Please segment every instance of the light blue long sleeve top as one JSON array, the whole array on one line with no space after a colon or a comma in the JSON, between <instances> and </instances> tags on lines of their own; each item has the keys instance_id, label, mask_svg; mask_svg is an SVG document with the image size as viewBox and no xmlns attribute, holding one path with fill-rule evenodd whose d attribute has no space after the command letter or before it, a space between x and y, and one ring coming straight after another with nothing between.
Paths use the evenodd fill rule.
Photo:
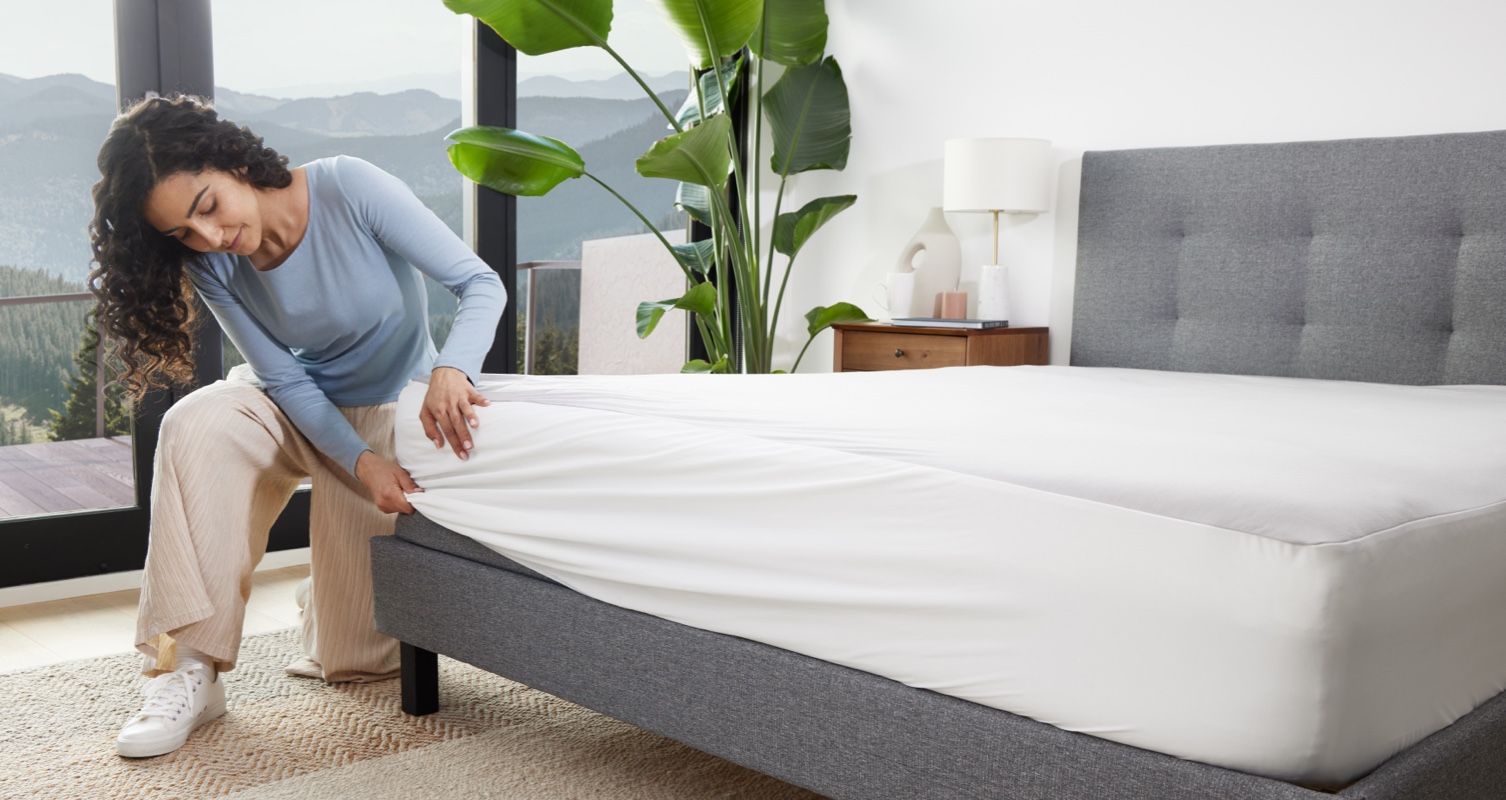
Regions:
<instances>
[{"instance_id":1,"label":"light blue long sleeve top","mask_svg":"<svg viewBox=\"0 0 1506 800\"><path fill-rule=\"evenodd\" d=\"M337 407L394 402L410 379L424 379L435 367L455 367L476 382L507 298L499 277L397 178L361 158L339 155L304 164L309 198L309 219L304 237L280 265L268 271L257 270L245 256L221 252L196 254L188 263L189 279L274 401L312 445L353 474L357 459L368 447ZM426 292L421 272L440 282L460 299L453 325L442 351L436 351L428 328Z\"/></svg>"}]
</instances>

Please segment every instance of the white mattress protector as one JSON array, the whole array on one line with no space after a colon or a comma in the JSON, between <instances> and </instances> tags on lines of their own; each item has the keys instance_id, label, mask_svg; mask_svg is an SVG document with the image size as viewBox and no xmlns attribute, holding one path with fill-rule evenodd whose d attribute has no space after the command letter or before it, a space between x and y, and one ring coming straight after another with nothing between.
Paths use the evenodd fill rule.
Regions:
<instances>
[{"instance_id":1,"label":"white mattress protector","mask_svg":"<svg viewBox=\"0 0 1506 800\"><path fill-rule=\"evenodd\" d=\"M475 451L465 463L429 443L416 419L426 385L411 383L399 401L398 457L425 491L408 497L423 515L587 596L707 630L741 636L1110 740L1317 787L1341 786L1506 689L1506 386L1411 387L1351 382L1072 367L969 368L766 376L484 376Z\"/></svg>"}]
</instances>

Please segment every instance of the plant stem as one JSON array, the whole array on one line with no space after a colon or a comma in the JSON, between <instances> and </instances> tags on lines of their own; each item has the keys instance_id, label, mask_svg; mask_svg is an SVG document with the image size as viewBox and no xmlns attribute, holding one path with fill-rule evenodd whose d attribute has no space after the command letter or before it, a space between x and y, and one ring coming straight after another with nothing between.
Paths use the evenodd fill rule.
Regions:
<instances>
[{"instance_id":1,"label":"plant stem","mask_svg":"<svg viewBox=\"0 0 1506 800\"><path fill-rule=\"evenodd\" d=\"M753 176L753 189L754 221L756 227L761 219L759 212L759 190L761 182L761 164L760 160L762 117L762 90L764 74L764 59L760 54L757 58L757 71L755 84L749 88L755 122L754 151L751 169ZM760 27L759 53L764 52L766 45L769 4L764 3ZM761 237L755 233L753 258L756 266L761 260ZM767 304L768 294L766 289L764 295L764 305ZM756 232L762 229L755 227Z\"/></svg>"},{"instance_id":2,"label":"plant stem","mask_svg":"<svg viewBox=\"0 0 1506 800\"><path fill-rule=\"evenodd\" d=\"M722 261L719 265L718 293L719 303L727 313L722 314L730 364L733 342L731 327L731 295L726 290L726 281L721 278L729 273L737 286L738 298L743 310L739 323L744 333L744 356L753 370L757 371L763 362L761 354L765 348L763 335L763 316L756 302L756 290L750 292L750 287L757 287L757 275L749 275L757 269L749 264L745 235L740 237L738 227L734 225L725 194L727 188L725 183L720 187L708 186L708 197L712 204L713 238L720 232L721 240L716 250ZM713 65L723 100L723 113L729 113L728 99L720 75L719 65ZM705 121L705 102L699 79L695 82L698 106L702 111L702 121ZM740 163L730 133L727 144L732 163L736 166ZM721 270L722 263L728 266L730 270Z\"/></svg>"},{"instance_id":3,"label":"plant stem","mask_svg":"<svg viewBox=\"0 0 1506 800\"><path fill-rule=\"evenodd\" d=\"M699 313L694 312L690 312L698 329L702 341L709 355L722 347L715 337L715 328L709 328Z\"/></svg>"},{"instance_id":4,"label":"plant stem","mask_svg":"<svg viewBox=\"0 0 1506 800\"><path fill-rule=\"evenodd\" d=\"M799 353L795 362L790 371L791 375L796 372L805 352L815 339L815 335L811 335Z\"/></svg>"},{"instance_id":5,"label":"plant stem","mask_svg":"<svg viewBox=\"0 0 1506 800\"><path fill-rule=\"evenodd\" d=\"M748 238L746 187L743 168L733 132L729 129L726 143L732 163L737 196L743 199L739 205L744 217L740 228L733 225L730 212L726 217L729 250L736 252L739 257L735 259L736 281L742 306L741 325L744 332L744 359L752 353L750 366L754 372L759 371L758 365L762 363L764 318L761 307L754 302L758 295L759 277L756 258L750 264ZM732 100L721 71L721 57L707 21L703 3L697 0L696 7L711 64L711 68L722 101L722 112L730 117ZM703 122L705 118L704 102L700 101Z\"/></svg>"},{"instance_id":6,"label":"plant stem","mask_svg":"<svg viewBox=\"0 0 1506 800\"><path fill-rule=\"evenodd\" d=\"M728 306L730 299L726 290L726 265L728 256L722 245L722 229L717 212L717 187L707 186L708 202L714 204L707 210L711 218L709 226L713 242L713 261L716 267L717 311L716 325L721 332L725 347L729 348L733 345L730 326L731 310ZM692 71L692 80L702 124L706 119L706 108L704 95L699 76Z\"/></svg>"},{"instance_id":7,"label":"plant stem","mask_svg":"<svg viewBox=\"0 0 1506 800\"><path fill-rule=\"evenodd\" d=\"M731 215L725 199L718 187L707 187L712 190L707 192L712 204L713 234L720 229L725 246L717 249L723 260L719 262L717 287L721 306L727 313L723 314L724 332L725 340L728 347L729 365L732 354L731 349L735 341L732 335L731 324L731 297L727 285L727 271L720 269L724 264L729 267L734 281L738 284L740 295L743 294L745 281L737 280L737 274L744 271L740 263L742 254L739 248L735 246L736 239L731 223Z\"/></svg>"},{"instance_id":8,"label":"plant stem","mask_svg":"<svg viewBox=\"0 0 1506 800\"><path fill-rule=\"evenodd\" d=\"M598 36L592 29L576 16L554 2L544 2L546 7L594 44L606 52L623 67L626 72L633 78L657 106L677 132L683 130L678 122L632 67L610 46L606 40Z\"/></svg>"},{"instance_id":9,"label":"plant stem","mask_svg":"<svg viewBox=\"0 0 1506 800\"><path fill-rule=\"evenodd\" d=\"M765 292L763 303L767 307L769 299L768 294L769 288L772 284L773 268L772 262L776 251L771 238L770 248L767 252L768 272L768 281L765 285ZM776 226L782 204L787 179L787 175L781 175L780 183L776 198L776 204L773 217ZM778 305L776 305L774 314L769 325L769 337L777 337ZM789 271L787 266L785 274L787 282Z\"/></svg>"},{"instance_id":10,"label":"plant stem","mask_svg":"<svg viewBox=\"0 0 1506 800\"><path fill-rule=\"evenodd\" d=\"M798 253L789 256L783 278L781 282L781 286L775 306L774 315L773 319L776 326L782 304L782 301L795 258Z\"/></svg>"},{"instance_id":11,"label":"plant stem","mask_svg":"<svg viewBox=\"0 0 1506 800\"><path fill-rule=\"evenodd\" d=\"M652 91L635 70L633 70L621 56L603 40L599 40L598 45L612 56L638 84L654 103L677 132L683 132L683 128L675 117L663 104L657 95Z\"/></svg>"},{"instance_id":12,"label":"plant stem","mask_svg":"<svg viewBox=\"0 0 1506 800\"><path fill-rule=\"evenodd\" d=\"M763 61L761 56L758 60L757 81L750 90L755 120L754 153L749 171L753 176L752 192L754 212L753 217L753 263L756 269L761 260L761 222L760 203L761 167L760 154L761 144ZM772 281L772 268L764 280L763 298L759 306L762 319L760 327L767 331L764 358L771 368L775 335L769 323L768 308L769 285ZM760 29L766 38L767 4L764 5L765 24Z\"/></svg>"},{"instance_id":13,"label":"plant stem","mask_svg":"<svg viewBox=\"0 0 1506 800\"><path fill-rule=\"evenodd\" d=\"M803 103L785 161L784 169L780 173L781 182L776 203L775 219L777 224L779 209L782 205L782 200L792 158L798 147L799 141L803 132L804 124L814 98L814 87L807 94ZM791 253L787 263L780 291L780 302L776 302L772 326L777 326L780 304L796 253ZM772 281L772 260L774 249L771 244L769 256L770 284Z\"/></svg>"},{"instance_id":14,"label":"plant stem","mask_svg":"<svg viewBox=\"0 0 1506 800\"><path fill-rule=\"evenodd\" d=\"M750 317L748 310L755 309L754 302L756 295L751 294L751 282L744 277L753 269L747 264L745 251L740 247L732 221L732 216L725 197L719 191L712 191L707 193L713 204L713 217L724 231L724 236L728 238L727 255L731 260L739 298L744 309L741 326L745 334L745 357L749 349L753 349L756 355L750 360L755 368L761 361L756 354L761 346L761 318L755 313Z\"/></svg>"},{"instance_id":15,"label":"plant stem","mask_svg":"<svg viewBox=\"0 0 1506 800\"><path fill-rule=\"evenodd\" d=\"M698 1L696 7L712 64L712 73L716 81L722 103L722 112L731 118L731 98L721 72L721 59L707 23L703 4ZM729 132L728 142L739 196L746 194L742 167L732 133ZM752 276L756 288L758 278L756 274ZM702 105L702 119L705 119L704 103ZM746 200L739 207L746 209ZM739 244L746 242L744 237Z\"/></svg>"},{"instance_id":16,"label":"plant stem","mask_svg":"<svg viewBox=\"0 0 1506 800\"><path fill-rule=\"evenodd\" d=\"M584 175L594 181L624 204L630 210L645 224L661 243L675 261L686 277L694 283L694 277L688 268L682 263L670 244L656 227L628 200L594 175L588 172L583 172Z\"/></svg>"},{"instance_id":17,"label":"plant stem","mask_svg":"<svg viewBox=\"0 0 1506 800\"><path fill-rule=\"evenodd\" d=\"M700 81L700 76L696 75L693 69L691 73L693 86L697 101L697 106L699 113L699 120L703 123L706 119L706 108L704 95Z\"/></svg>"}]
</instances>

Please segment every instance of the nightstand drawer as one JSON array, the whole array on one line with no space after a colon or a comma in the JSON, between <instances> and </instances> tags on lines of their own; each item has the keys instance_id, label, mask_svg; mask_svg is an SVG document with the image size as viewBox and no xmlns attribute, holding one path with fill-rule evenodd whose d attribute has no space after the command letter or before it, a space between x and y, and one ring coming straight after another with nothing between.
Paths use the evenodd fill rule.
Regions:
<instances>
[{"instance_id":1,"label":"nightstand drawer","mask_svg":"<svg viewBox=\"0 0 1506 800\"><path fill-rule=\"evenodd\" d=\"M967 337L962 336L911 334L847 330L842 338L841 366L845 370L874 370L962 366L966 364Z\"/></svg>"}]
</instances>

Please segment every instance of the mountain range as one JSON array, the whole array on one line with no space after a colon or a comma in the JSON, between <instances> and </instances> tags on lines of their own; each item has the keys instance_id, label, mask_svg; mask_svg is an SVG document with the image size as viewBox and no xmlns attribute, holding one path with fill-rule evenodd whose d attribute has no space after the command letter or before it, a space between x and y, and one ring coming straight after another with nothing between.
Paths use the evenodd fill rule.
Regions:
<instances>
[{"instance_id":1,"label":"mountain range","mask_svg":"<svg viewBox=\"0 0 1506 800\"><path fill-rule=\"evenodd\" d=\"M115 116L115 87L73 73L26 79L0 73L0 264L35 269L72 281L82 281L90 268L87 226L92 216L91 186L98 180L96 154ZM217 87L214 103L221 116L253 130L294 165L340 153L363 157L403 180L453 230L460 233L462 180L447 159L444 136L460 126L461 104L422 88L386 93L362 92L334 97L282 99ZM661 115L632 79L624 75L608 80L580 81L540 77L519 83L518 127L565 141L580 151L592 173L629 199L652 219L670 221L675 183L637 177L632 162L668 131ZM543 198L519 198L518 259L578 259L581 240L643 231L641 223L605 191L584 181L570 181ZM668 109L676 109L685 96L688 74L681 72L647 79Z\"/></svg>"}]
</instances>

